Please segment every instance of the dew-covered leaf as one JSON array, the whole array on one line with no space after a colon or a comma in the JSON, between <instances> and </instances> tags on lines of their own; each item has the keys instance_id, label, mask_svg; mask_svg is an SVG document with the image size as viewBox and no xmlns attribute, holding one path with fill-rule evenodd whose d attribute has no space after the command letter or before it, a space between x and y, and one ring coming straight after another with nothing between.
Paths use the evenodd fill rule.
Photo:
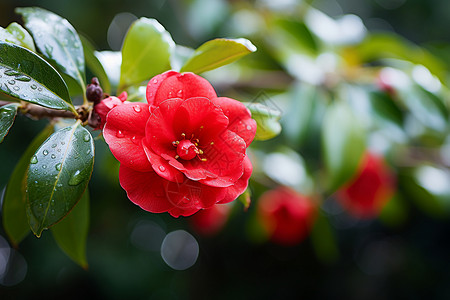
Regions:
<instances>
[{"instance_id":1,"label":"dew-covered leaf","mask_svg":"<svg viewBox=\"0 0 450 300\"><path fill-rule=\"evenodd\" d=\"M29 219L30 225L35 235L39 237L44 229L48 228L58 222L69 212L82 196L86 188L93 170L94 154L94 145L92 137L88 131L78 122L72 126L61 129L56 132L46 140L36 152L31 159L27 177L27 212Z\"/></svg>"},{"instance_id":2,"label":"dew-covered leaf","mask_svg":"<svg viewBox=\"0 0 450 300\"><path fill-rule=\"evenodd\" d=\"M12 103L0 107L0 143L2 142L5 136L6 136L14 122L18 107L21 105L17 103Z\"/></svg>"},{"instance_id":3,"label":"dew-covered leaf","mask_svg":"<svg viewBox=\"0 0 450 300\"><path fill-rule=\"evenodd\" d=\"M59 73L48 63L36 54L22 47L6 42L0 41L0 91L12 97L25 101L50 108L75 111L70 99L68 90L66 85Z\"/></svg>"},{"instance_id":4,"label":"dew-covered leaf","mask_svg":"<svg viewBox=\"0 0 450 300\"><path fill-rule=\"evenodd\" d=\"M10 178L6 188L2 209L3 213L3 226L5 231L13 245L17 246L30 231L30 227L28 223L26 212L26 196L25 192L26 186L26 175L30 160L38 148L53 132L53 126L49 125L32 141L18 162Z\"/></svg>"},{"instance_id":5,"label":"dew-covered leaf","mask_svg":"<svg viewBox=\"0 0 450 300\"><path fill-rule=\"evenodd\" d=\"M29 33L22 26L15 22L9 24L7 28L0 28L0 40L8 42L13 43L26 48L34 52L36 52L33 39Z\"/></svg>"},{"instance_id":6,"label":"dew-covered leaf","mask_svg":"<svg viewBox=\"0 0 450 300\"><path fill-rule=\"evenodd\" d=\"M24 8L17 8L15 12L23 16L25 27L29 29L33 36L37 47L44 56L55 63L58 69L64 73L75 79L82 89L85 90L85 63L83 49L80 39L76 31L70 23L65 19L51 12L41 8L35 7L28 7Z\"/></svg>"}]
</instances>

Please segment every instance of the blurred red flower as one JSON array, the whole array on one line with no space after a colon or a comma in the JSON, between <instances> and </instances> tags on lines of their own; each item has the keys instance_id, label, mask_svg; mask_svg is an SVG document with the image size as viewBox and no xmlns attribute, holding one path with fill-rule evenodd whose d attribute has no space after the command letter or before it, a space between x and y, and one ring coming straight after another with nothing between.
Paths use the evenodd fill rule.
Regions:
<instances>
[{"instance_id":1,"label":"blurred red flower","mask_svg":"<svg viewBox=\"0 0 450 300\"><path fill-rule=\"evenodd\" d=\"M205 236L212 236L218 233L225 225L229 215L231 208L229 205L215 205L209 208L201 210L196 213L189 218L190 224L193 229L198 233Z\"/></svg>"},{"instance_id":2,"label":"blurred red flower","mask_svg":"<svg viewBox=\"0 0 450 300\"><path fill-rule=\"evenodd\" d=\"M386 164L383 158L371 153L367 152L362 160L358 171L355 177L337 192L336 197L343 207L353 216L361 218L371 218L376 217L384 206L394 194L396 189L396 183L395 176Z\"/></svg>"},{"instance_id":3,"label":"blurred red flower","mask_svg":"<svg viewBox=\"0 0 450 300\"><path fill-rule=\"evenodd\" d=\"M271 241L281 245L290 246L297 244L304 240L309 233L315 217L315 206L312 200L290 188L286 187L280 187L266 192L259 198L257 211L259 219Z\"/></svg>"},{"instance_id":4,"label":"blurred red flower","mask_svg":"<svg viewBox=\"0 0 450 300\"><path fill-rule=\"evenodd\" d=\"M173 216L189 216L201 209L211 207L217 203L225 203L235 200L247 187L252 170L252 166L246 154L246 149L253 140L256 130L256 123L251 117L250 111L240 102L226 97L218 97L210 83L201 77L192 73L181 73L169 71L151 78L147 87L147 103L129 103L117 106L108 113L103 135L113 154L121 162L119 179L130 200L145 210L157 213L168 212Z\"/></svg>"}]
</instances>

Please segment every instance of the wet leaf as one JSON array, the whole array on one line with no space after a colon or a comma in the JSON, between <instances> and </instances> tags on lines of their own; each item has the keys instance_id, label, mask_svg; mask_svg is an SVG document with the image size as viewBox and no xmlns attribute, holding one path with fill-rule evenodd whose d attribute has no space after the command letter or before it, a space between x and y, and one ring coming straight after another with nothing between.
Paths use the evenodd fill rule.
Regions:
<instances>
[{"instance_id":1,"label":"wet leaf","mask_svg":"<svg viewBox=\"0 0 450 300\"><path fill-rule=\"evenodd\" d=\"M74 206L82 196L86 188L92 174L94 158L94 146L92 137L88 131L78 122L72 126L61 129L56 132L48 139L44 142L31 159L27 177L27 212L31 228L36 236L40 236L42 231L60 221Z\"/></svg>"},{"instance_id":2,"label":"wet leaf","mask_svg":"<svg viewBox=\"0 0 450 300\"><path fill-rule=\"evenodd\" d=\"M65 83L57 71L48 63L36 54L22 47L9 43L0 41L0 90L10 96L25 101L50 108L66 110L76 111L72 104L67 87Z\"/></svg>"},{"instance_id":3,"label":"wet leaf","mask_svg":"<svg viewBox=\"0 0 450 300\"><path fill-rule=\"evenodd\" d=\"M26 213L26 196L25 192L26 186L26 175L30 160L38 148L53 132L53 126L49 125L32 141L18 162L10 178L6 188L2 210L3 210L3 226L11 242L16 246L24 239L30 230Z\"/></svg>"},{"instance_id":4,"label":"wet leaf","mask_svg":"<svg viewBox=\"0 0 450 300\"><path fill-rule=\"evenodd\" d=\"M21 105L17 103L12 103L0 107L0 143L2 142L5 136L6 136L14 122L18 107Z\"/></svg>"},{"instance_id":5,"label":"wet leaf","mask_svg":"<svg viewBox=\"0 0 450 300\"><path fill-rule=\"evenodd\" d=\"M51 12L41 8L35 7L28 7L24 8L17 8L15 12L23 16L25 27L30 30L34 38L37 47L44 56L55 63L58 69L71 77L85 90L85 63L83 49L80 39L76 31L70 23L65 19Z\"/></svg>"},{"instance_id":6,"label":"wet leaf","mask_svg":"<svg viewBox=\"0 0 450 300\"><path fill-rule=\"evenodd\" d=\"M11 23L6 29L0 27L0 40L8 42L13 43L26 48L34 52L36 52L33 39L29 33L22 26L15 22Z\"/></svg>"}]
</instances>

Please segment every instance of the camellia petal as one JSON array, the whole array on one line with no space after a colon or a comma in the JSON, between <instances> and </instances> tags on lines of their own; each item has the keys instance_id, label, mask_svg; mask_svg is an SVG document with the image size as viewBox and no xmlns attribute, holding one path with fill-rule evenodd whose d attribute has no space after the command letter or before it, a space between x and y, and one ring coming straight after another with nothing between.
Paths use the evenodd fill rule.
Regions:
<instances>
[{"instance_id":1,"label":"camellia petal","mask_svg":"<svg viewBox=\"0 0 450 300\"><path fill-rule=\"evenodd\" d=\"M227 203L233 201L247 189L249 179L251 176L253 168L250 160L247 155L246 157L245 155L244 162L244 172L242 176L241 176L235 184L227 188L227 194L224 198L224 199L218 202L218 204L222 204Z\"/></svg>"},{"instance_id":2,"label":"camellia petal","mask_svg":"<svg viewBox=\"0 0 450 300\"><path fill-rule=\"evenodd\" d=\"M148 104L142 103L131 103L118 106L111 110L107 116L107 121L103 130L103 134L106 142L109 146L111 151L118 161L126 166L139 171L147 171L151 169L151 166L143 149L141 144L144 137L145 139L145 125L150 115L148 108Z\"/></svg>"},{"instance_id":3,"label":"camellia petal","mask_svg":"<svg viewBox=\"0 0 450 300\"><path fill-rule=\"evenodd\" d=\"M139 206L143 209L151 212L158 213L165 212L173 208L173 203L169 202L166 192L167 194L164 183L167 181L153 171L147 172L139 172L127 167L122 164L119 171L119 178L121 185L125 190L129 199L135 204Z\"/></svg>"},{"instance_id":4,"label":"camellia petal","mask_svg":"<svg viewBox=\"0 0 450 300\"><path fill-rule=\"evenodd\" d=\"M160 176L167 180L177 182L182 182L185 178L182 172L181 172L169 164L169 162L158 155L154 153L147 147L145 142L143 142L143 147L148 159L152 166L154 171Z\"/></svg>"},{"instance_id":5,"label":"camellia petal","mask_svg":"<svg viewBox=\"0 0 450 300\"><path fill-rule=\"evenodd\" d=\"M210 99L216 98L217 95L214 89L208 81L201 77L192 73L178 73L173 71L169 71L151 79L147 87L147 100L149 104L156 105L168 99L177 98L186 99L194 97L204 97Z\"/></svg>"},{"instance_id":6,"label":"camellia petal","mask_svg":"<svg viewBox=\"0 0 450 300\"><path fill-rule=\"evenodd\" d=\"M256 133L256 121L251 118L251 114L249 110L245 105L240 102L233 99L228 98L224 97L219 97L214 99L214 103L220 107L229 119L229 124L228 129L236 133L244 139L248 148L253 139Z\"/></svg>"}]
</instances>

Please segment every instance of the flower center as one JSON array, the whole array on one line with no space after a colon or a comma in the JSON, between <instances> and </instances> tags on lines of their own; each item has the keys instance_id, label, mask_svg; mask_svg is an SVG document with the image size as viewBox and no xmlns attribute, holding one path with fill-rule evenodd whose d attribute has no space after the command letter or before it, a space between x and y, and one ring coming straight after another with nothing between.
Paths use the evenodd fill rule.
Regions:
<instances>
[{"instance_id":1,"label":"flower center","mask_svg":"<svg viewBox=\"0 0 450 300\"><path fill-rule=\"evenodd\" d=\"M175 157L176 159L180 158L184 160L190 160L196 157L198 157L201 161L205 161L208 159L204 158L202 158L198 155L202 155L204 152L200 149L198 148L199 144L199 140L198 139L194 139L194 135L192 133L191 139L186 139L186 136L183 132L181 135L183 139L179 141L176 141L172 142L172 145L177 148L177 154Z\"/></svg>"},{"instance_id":2,"label":"flower center","mask_svg":"<svg viewBox=\"0 0 450 300\"><path fill-rule=\"evenodd\" d=\"M190 160L197 156L199 153L199 149L189 140L184 139L186 140L181 140L177 146L177 153L182 159L186 160Z\"/></svg>"}]
</instances>

